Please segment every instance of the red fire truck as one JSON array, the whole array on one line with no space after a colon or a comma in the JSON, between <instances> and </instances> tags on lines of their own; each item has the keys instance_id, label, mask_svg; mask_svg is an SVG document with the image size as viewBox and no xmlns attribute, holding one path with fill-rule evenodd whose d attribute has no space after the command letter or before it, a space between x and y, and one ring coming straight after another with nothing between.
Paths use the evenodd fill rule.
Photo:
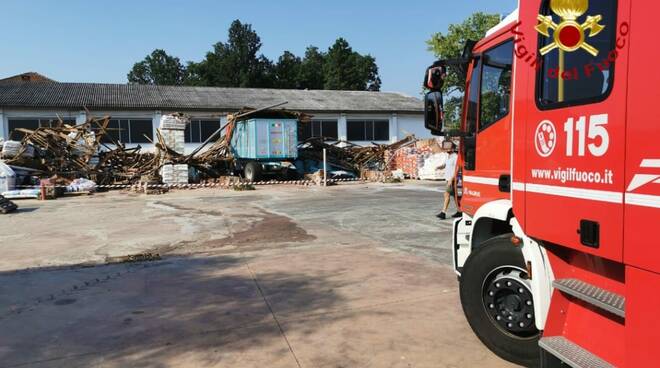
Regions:
<instances>
[{"instance_id":1,"label":"red fire truck","mask_svg":"<svg viewBox=\"0 0 660 368\"><path fill-rule=\"evenodd\" d=\"M460 297L467 320L482 342L502 358L527 366L618 367L660 367L660 238L653 229L660 226L660 123L653 106L660 101L659 49L651 40L656 37L649 27L660 17L660 2L623 0L524 0L517 10L475 44L468 45L461 60L440 60L428 69L425 80L426 127L435 134L461 137L457 179L460 208L464 216L453 223L454 266L460 281ZM460 131L450 131L444 122L442 85L448 69L455 67L465 73L466 81Z\"/></svg>"}]
</instances>

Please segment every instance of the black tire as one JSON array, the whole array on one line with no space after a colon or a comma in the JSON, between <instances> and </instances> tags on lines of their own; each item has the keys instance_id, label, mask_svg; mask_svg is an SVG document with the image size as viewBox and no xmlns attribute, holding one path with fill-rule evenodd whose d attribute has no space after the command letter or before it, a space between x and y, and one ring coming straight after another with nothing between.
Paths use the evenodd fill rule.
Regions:
<instances>
[{"instance_id":1,"label":"black tire","mask_svg":"<svg viewBox=\"0 0 660 368\"><path fill-rule=\"evenodd\" d=\"M287 169L285 175L284 174L285 180L291 181L300 179L300 175L297 170L292 169L288 168L290 169Z\"/></svg>"},{"instance_id":2,"label":"black tire","mask_svg":"<svg viewBox=\"0 0 660 368\"><path fill-rule=\"evenodd\" d=\"M244 168L244 178L249 182L258 182L261 178L261 166L258 162L251 161L246 164Z\"/></svg>"},{"instance_id":3,"label":"black tire","mask_svg":"<svg viewBox=\"0 0 660 368\"><path fill-rule=\"evenodd\" d=\"M511 233L490 239L482 245L468 257L463 269L460 281L460 297L464 313L472 329L482 342L492 351L505 360L528 367L539 367L540 353L538 343L541 334L536 328L534 322L533 302L529 288L526 269L522 251L511 243Z\"/></svg>"}]
</instances>

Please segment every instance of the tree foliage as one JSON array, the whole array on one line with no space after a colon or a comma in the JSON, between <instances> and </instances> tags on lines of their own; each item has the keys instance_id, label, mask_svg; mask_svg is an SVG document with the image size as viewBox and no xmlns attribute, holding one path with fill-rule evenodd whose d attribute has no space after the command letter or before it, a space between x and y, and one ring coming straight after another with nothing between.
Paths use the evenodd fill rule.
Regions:
<instances>
[{"instance_id":1,"label":"tree foliage","mask_svg":"<svg viewBox=\"0 0 660 368\"><path fill-rule=\"evenodd\" d=\"M462 23L450 25L446 33L439 32L432 35L427 42L428 50L434 53L435 56L440 59L446 59L459 58L463 51L465 45L468 40L478 41L483 38L488 30L498 24L500 20L500 15L478 12L473 14ZM465 79L459 72L457 68L449 68L444 87L447 96L444 103L445 123L451 129L458 129L460 125L463 101L463 95L465 88Z\"/></svg>"},{"instance_id":2,"label":"tree foliage","mask_svg":"<svg viewBox=\"0 0 660 368\"><path fill-rule=\"evenodd\" d=\"M365 90L376 91L380 90L381 81L378 75L378 68L373 57L369 55L363 56L358 53L353 51L348 42L344 38L339 38L331 48L329 49L325 59L324 69L324 88L332 90Z\"/></svg>"},{"instance_id":3,"label":"tree foliage","mask_svg":"<svg viewBox=\"0 0 660 368\"><path fill-rule=\"evenodd\" d=\"M127 76L129 83L141 84L164 85L181 85L185 83L187 78L186 69L177 57L170 56L163 49L156 49L142 61L135 64Z\"/></svg>"},{"instance_id":4,"label":"tree foliage","mask_svg":"<svg viewBox=\"0 0 660 368\"><path fill-rule=\"evenodd\" d=\"M327 52L321 52L316 46L309 46L302 58L286 50L274 63L260 53L262 45L260 38L251 25L235 20L229 29L227 42L219 42L213 45L213 50L207 53L205 58L199 62L189 62L187 67L182 66L178 59L167 55L161 50L157 50L141 62L136 64L128 75L130 83L153 84L183 84L201 86L300 89L368 90L375 91L380 90L381 82L375 58L355 52L344 38L339 38Z\"/></svg>"},{"instance_id":5,"label":"tree foliage","mask_svg":"<svg viewBox=\"0 0 660 368\"><path fill-rule=\"evenodd\" d=\"M488 30L498 24L500 20L500 15L477 12L472 15L460 24L453 24L449 26L447 33L440 32L433 34L427 42L428 48L438 59L448 59L460 57L464 48L466 41L471 40L477 41L483 38ZM457 72L456 68L451 68L446 79L445 86L448 92L458 91L463 92L465 85L465 81Z\"/></svg>"},{"instance_id":6,"label":"tree foliage","mask_svg":"<svg viewBox=\"0 0 660 368\"><path fill-rule=\"evenodd\" d=\"M295 89L300 88L300 74L302 63L301 59L289 51L285 51L279 58L277 63L274 68L275 74L275 85L277 88L288 89Z\"/></svg>"},{"instance_id":7,"label":"tree foliage","mask_svg":"<svg viewBox=\"0 0 660 368\"><path fill-rule=\"evenodd\" d=\"M213 51L207 53L206 58L198 63L190 62L187 67L191 77L190 84L196 85L226 87L272 87L273 79L271 71L272 63L264 56L259 54L262 44L260 38L250 24L243 24L238 19L230 25L227 43L219 42L213 46Z\"/></svg>"},{"instance_id":8,"label":"tree foliage","mask_svg":"<svg viewBox=\"0 0 660 368\"><path fill-rule=\"evenodd\" d=\"M304 89L315 89L319 90L324 88L324 73L323 69L325 61L325 54L321 52L320 53L318 48L314 46L311 46L306 49L305 55L301 63L298 76L299 88Z\"/></svg>"}]
</instances>

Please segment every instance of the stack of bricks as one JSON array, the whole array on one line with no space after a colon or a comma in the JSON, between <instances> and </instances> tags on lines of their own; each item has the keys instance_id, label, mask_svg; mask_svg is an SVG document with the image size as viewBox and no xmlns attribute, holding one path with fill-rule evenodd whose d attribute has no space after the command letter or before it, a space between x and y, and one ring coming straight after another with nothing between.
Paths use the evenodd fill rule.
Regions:
<instances>
[{"instance_id":1,"label":"stack of bricks","mask_svg":"<svg viewBox=\"0 0 660 368\"><path fill-rule=\"evenodd\" d=\"M394 154L394 158L391 162L391 170L401 169L406 176L412 179L417 179L419 176L419 169L423 166L425 158L429 156L433 153L430 147L426 146L427 147L406 147L399 150Z\"/></svg>"},{"instance_id":2,"label":"stack of bricks","mask_svg":"<svg viewBox=\"0 0 660 368\"><path fill-rule=\"evenodd\" d=\"M189 121L185 116L176 114L170 115L163 115L160 122L160 127L161 134L166 145L171 149L179 153L184 154L185 146L185 129ZM160 173L164 184L189 184L189 178L188 165L180 165L166 164L162 166Z\"/></svg>"}]
</instances>

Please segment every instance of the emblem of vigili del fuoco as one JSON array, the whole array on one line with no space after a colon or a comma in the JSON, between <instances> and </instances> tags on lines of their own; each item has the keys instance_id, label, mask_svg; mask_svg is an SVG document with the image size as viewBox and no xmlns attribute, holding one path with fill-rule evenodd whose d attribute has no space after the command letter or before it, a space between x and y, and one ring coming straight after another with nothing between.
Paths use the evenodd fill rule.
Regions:
<instances>
[{"instance_id":1,"label":"emblem of vigili del fuoco","mask_svg":"<svg viewBox=\"0 0 660 368\"><path fill-rule=\"evenodd\" d=\"M555 23L551 15L544 16L539 14L538 19L539 23L535 28L543 36L552 38L552 42L538 51L544 56L555 49L559 49L559 69L560 75L564 72L565 62L565 52L574 52L581 49L595 57L599 55L599 50L587 42L587 38L593 37L599 34L606 26L599 24L602 20L602 15L587 16L586 20L582 23L578 23L577 19L586 13L589 7L589 0L550 0L550 7L553 12L561 18L560 24ZM558 78L559 87L558 90L558 99L560 102L564 100L564 82L562 78ZM549 31L552 30L552 36Z\"/></svg>"}]
</instances>

